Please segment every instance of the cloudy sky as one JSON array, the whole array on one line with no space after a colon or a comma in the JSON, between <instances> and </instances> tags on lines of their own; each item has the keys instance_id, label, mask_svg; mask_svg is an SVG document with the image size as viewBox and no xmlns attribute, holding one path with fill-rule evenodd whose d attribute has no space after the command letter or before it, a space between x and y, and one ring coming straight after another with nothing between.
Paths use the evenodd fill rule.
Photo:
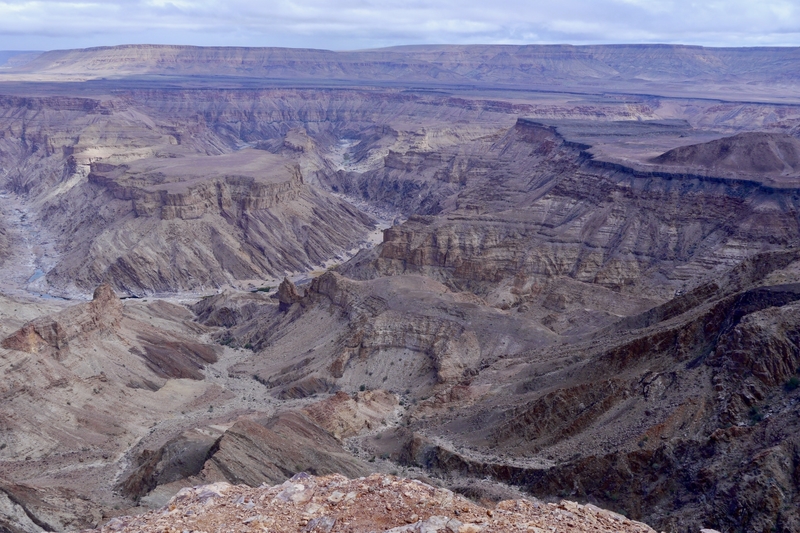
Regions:
<instances>
[{"instance_id":1,"label":"cloudy sky","mask_svg":"<svg viewBox=\"0 0 800 533\"><path fill-rule=\"evenodd\" d=\"M423 43L570 43L574 44L651 42L697 44L711 46L800 45L800 0L403 0L116 0L0 0L0 50L44 50L120 44L145 43L239 46L279 46L321 48L340 50Z\"/></svg>"}]
</instances>

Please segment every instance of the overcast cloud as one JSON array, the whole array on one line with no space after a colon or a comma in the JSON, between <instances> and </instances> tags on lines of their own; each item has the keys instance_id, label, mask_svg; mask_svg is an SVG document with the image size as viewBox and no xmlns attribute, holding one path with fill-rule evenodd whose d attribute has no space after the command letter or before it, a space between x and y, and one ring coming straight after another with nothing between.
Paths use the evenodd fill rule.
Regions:
<instances>
[{"instance_id":1,"label":"overcast cloud","mask_svg":"<svg viewBox=\"0 0 800 533\"><path fill-rule=\"evenodd\" d=\"M0 0L0 50L44 50L135 43L241 46L277 46L322 48L339 50L426 43L488 43L511 44L551 43L591 44L596 43L680 43L713 46L800 45L800 0L545 0L441 0L437 1L317 0L275 0L256 3L252 0L136 0L108 1L86 0Z\"/></svg>"}]
</instances>

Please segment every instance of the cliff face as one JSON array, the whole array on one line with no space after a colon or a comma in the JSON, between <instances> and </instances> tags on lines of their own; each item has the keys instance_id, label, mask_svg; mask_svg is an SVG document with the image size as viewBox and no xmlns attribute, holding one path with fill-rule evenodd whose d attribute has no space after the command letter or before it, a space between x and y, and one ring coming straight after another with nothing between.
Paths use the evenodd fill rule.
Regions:
<instances>
[{"instance_id":1,"label":"cliff face","mask_svg":"<svg viewBox=\"0 0 800 533\"><path fill-rule=\"evenodd\" d=\"M793 416L796 391L790 387L798 364L794 342L797 262L794 189L775 190L757 181L662 173L644 173L624 166L602 167L586 156L586 148L564 140L555 129L522 119L513 127L467 143L457 164L447 151L419 150L420 138L400 151L396 131L373 135L352 151L353 166L371 164L358 179L373 179L363 195L388 203L395 193L402 203L405 182L428 198L441 194L437 210L416 203L422 212L385 231L381 246L314 280L304 293L282 299L282 310L236 321L228 331L258 348L267 358L237 365L238 375L254 375L279 398L298 397L363 386L401 390L410 401L403 427L360 438L360 447L408 466L516 484L540 496L568 492L674 531L714 524L723 530L782 524L790 531L797 519L791 504L799 493L794 478L783 475L780 495L769 488L776 464L793 464L794 441L775 432ZM383 143L394 143L382 160L369 155ZM764 453L773 459L751 465L749 457ZM714 500L702 499L700 487L717 492ZM450 361L447 374L437 370L437 360ZM342 184L349 177L341 172L327 178ZM720 438L736 442L721 452ZM727 478L730 469L751 477Z\"/></svg>"},{"instance_id":2,"label":"cliff face","mask_svg":"<svg viewBox=\"0 0 800 533\"><path fill-rule=\"evenodd\" d=\"M561 311L571 306L570 296L552 291L552 280L566 278L619 293L658 300L668 297L688 280L733 265L742 257L765 247L778 248L798 241L790 208L786 210L773 203L773 191L754 182L723 182L699 177L689 180L668 176L643 176L623 167L609 172L581 162L578 149L564 142L556 133L535 124L520 122L490 148L487 155L469 160L465 183L439 216L412 216L405 224L386 230L375 266L379 274L425 273L461 290L473 290L499 306L515 307L544 299Z\"/></svg>"},{"instance_id":3,"label":"cliff face","mask_svg":"<svg viewBox=\"0 0 800 533\"><path fill-rule=\"evenodd\" d=\"M116 167L105 165L95 166L87 177L89 183L107 191L116 200L130 201L135 217L153 217L163 220L179 219L183 220L200 219L207 213L211 214L228 213L235 218L256 211L276 208L284 204L298 199L303 188L303 179L298 168L292 167L273 169L275 161L263 161L264 172L270 174L268 183L262 182L251 176L236 175L237 165L235 158L227 157L232 175L220 177L211 176L204 167L208 162L203 159L195 159L196 173L202 176L202 180L193 179L190 183L180 182L169 184L159 183L161 176L155 178L156 183L148 183L148 176L141 180L123 175L117 179L109 175L115 173ZM141 182L139 188L132 183ZM103 168L110 172L104 172L98 169Z\"/></svg>"},{"instance_id":4,"label":"cliff face","mask_svg":"<svg viewBox=\"0 0 800 533\"><path fill-rule=\"evenodd\" d=\"M278 276L284 272L308 269L323 262L335 252L352 246L370 228L370 219L345 203L308 188L304 185L296 168L281 182L264 184L247 177L227 177L188 186L184 192L167 189L126 187L91 173L84 187L72 191L76 202L81 197L99 211L86 209L81 212L82 232L69 227L74 220L55 213L47 217L47 223L62 231L66 251L54 269L48 273L48 282L57 287L75 283L79 287L96 279L107 279L123 290L136 294L141 292L187 290L224 285L239 280L256 280Z\"/></svg>"},{"instance_id":5,"label":"cliff face","mask_svg":"<svg viewBox=\"0 0 800 533\"><path fill-rule=\"evenodd\" d=\"M356 245L372 227L372 220L345 202L307 184L296 163L260 150L236 150L208 128L187 135L186 142L178 141L174 128L156 125L153 119L119 101L103 105L95 100L30 99L31 110L4 118L3 156L9 164L3 169L13 192L27 195L31 217L52 239L56 254L45 278L52 289L68 293L79 292L104 281L129 294L191 290L280 276L288 271L308 270ZM6 111L25 104L21 99L9 99Z\"/></svg>"},{"instance_id":6,"label":"cliff face","mask_svg":"<svg viewBox=\"0 0 800 533\"><path fill-rule=\"evenodd\" d=\"M88 203L103 204L106 214L113 217L105 227L98 227L101 221L86 213L84 223L96 227L99 233L69 232L67 241L71 250L50 275L56 280L113 279L116 285L134 293L141 291L165 291L222 285L235 279L259 279L278 275L285 270L300 270L322 262L335 250L357 241L369 226L370 220L349 205L306 187L298 168L264 152L244 152L214 157L179 157L182 167L178 177L166 177L160 161L144 160L133 166L96 165L89 175L81 193ZM51 216L47 222L67 226L68 218ZM225 170L215 175L212 165ZM279 242L273 238L275 234L283 236ZM91 261L78 260L88 255ZM176 263L182 265L177 272L174 267ZM256 172L243 168L258 167Z\"/></svg>"},{"instance_id":7,"label":"cliff face","mask_svg":"<svg viewBox=\"0 0 800 533\"><path fill-rule=\"evenodd\" d=\"M157 66L198 76L142 79L102 80L76 86L2 84L2 90L24 96L0 96L0 289L86 292L106 280L94 303L0 298L0 464L0 530L62 530L96 526L137 505L160 507L184 487L213 483L278 484L303 471L361 477L370 472L439 476L447 487L491 506L520 490L543 498L570 497L588 505L505 503L478 517L446 506L440 514L419 512L420 495L393 478L366 479L310 481L319 491L340 487L319 501L296 479L282 488L223 501L239 522L277 527L323 530L356 526L360 502L387 510L385 527L399 531L549 528L553 516L566 526L621 528L622 518L595 512L595 503L674 532L700 529L797 531L798 278L798 198L790 136L800 131L800 107L791 104L793 86L773 82L792 79L792 50L780 50L781 70L769 65L762 50L632 47L432 47L359 53L130 47L50 54L24 75L135 73ZM183 290L217 293L186 308L150 293ZM372 227L372 215L385 223L383 242L350 258ZM369 499L389 485L410 493L415 506L393 514L402 499ZM231 74L225 90L198 70L211 64ZM152 523L122 517L106 528L148 528ZM479 85L499 80L524 89L482 92ZM252 76L308 75L290 82L247 79ZM701 90L705 99L659 98L661 92L685 95ZM723 101L727 90L759 97ZM268 507L297 496L301 507ZM437 85L414 82L439 71ZM222 525L211 515L192 527ZM116 300L111 291L149 297ZM649 162L667 152L676 164ZM680 146L698 146L684 159ZM744 160L750 172L730 170ZM322 89L310 78L327 76Z\"/></svg>"}]
</instances>

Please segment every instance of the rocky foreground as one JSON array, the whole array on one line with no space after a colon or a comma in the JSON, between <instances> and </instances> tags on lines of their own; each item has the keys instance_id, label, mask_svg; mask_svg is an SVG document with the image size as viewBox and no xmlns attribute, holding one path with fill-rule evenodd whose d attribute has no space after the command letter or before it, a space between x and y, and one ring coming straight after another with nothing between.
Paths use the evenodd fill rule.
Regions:
<instances>
[{"instance_id":1,"label":"rocky foreground","mask_svg":"<svg viewBox=\"0 0 800 533\"><path fill-rule=\"evenodd\" d=\"M596 532L645 533L655 531L647 525L592 505L582 505L566 500L556 504L525 500L507 500L498 503L494 509L488 509L448 490L434 487L419 481L377 474L352 480L340 475L316 477L301 473L280 485L254 488L222 482L181 490L165 508L142 515L114 518L96 532L241 532L258 531L281 532L322 532L463 533L524 531L533 532Z\"/></svg>"}]
</instances>

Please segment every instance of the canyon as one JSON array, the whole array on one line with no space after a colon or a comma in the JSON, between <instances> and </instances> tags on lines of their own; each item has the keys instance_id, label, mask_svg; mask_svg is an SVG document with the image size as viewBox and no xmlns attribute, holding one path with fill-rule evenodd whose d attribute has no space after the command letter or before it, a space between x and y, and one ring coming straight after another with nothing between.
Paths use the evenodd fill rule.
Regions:
<instances>
[{"instance_id":1,"label":"canyon","mask_svg":"<svg viewBox=\"0 0 800 533\"><path fill-rule=\"evenodd\" d=\"M14 55L0 79L0 531L139 530L178 507L265 485L291 499L296 484L338 487L360 482L357 498L391 484L461 498L470 511L547 527L537 512L566 513L664 531L800 531L800 222L800 108L797 49L715 49L675 46L421 46L352 52L141 45ZM272 527L345 531L347 507L331 493L305 518ZM447 506L402 523L386 520L385 529L434 530L467 524ZM484 519L474 530L512 527ZM346 514L316 516L324 504ZM240 507L263 496L244 491Z\"/></svg>"}]
</instances>

